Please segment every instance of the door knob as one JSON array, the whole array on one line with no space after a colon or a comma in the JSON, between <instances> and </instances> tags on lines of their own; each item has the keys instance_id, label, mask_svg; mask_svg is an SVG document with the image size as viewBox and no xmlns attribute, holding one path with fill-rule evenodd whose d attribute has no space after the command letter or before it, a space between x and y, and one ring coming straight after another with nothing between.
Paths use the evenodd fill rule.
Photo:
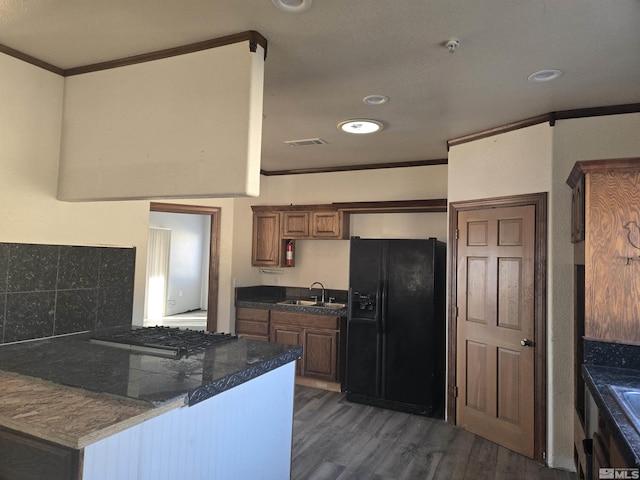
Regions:
<instances>
[{"instance_id":1,"label":"door knob","mask_svg":"<svg viewBox=\"0 0 640 480\"><path fill-rule=\"evenodd\" d=\"M524 339L520 342L522 346L526 346L529 347L533 346L533 342L531 340L527 339Z\"/></svg>"}]
</instances>

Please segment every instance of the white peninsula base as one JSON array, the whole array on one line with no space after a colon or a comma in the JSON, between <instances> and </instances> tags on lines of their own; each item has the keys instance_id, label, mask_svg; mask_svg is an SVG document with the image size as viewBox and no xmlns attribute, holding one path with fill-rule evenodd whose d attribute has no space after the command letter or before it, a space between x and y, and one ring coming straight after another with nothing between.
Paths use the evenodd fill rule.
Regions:
<instances>
[{"instance_id":1,"label":"white peninsula base","mask_svg":"<svg viewBox=\"0 0 640 480\"><path fill-rule=\"evenodd\" d=\"M290 478L293 417L295 362L290 362L258 377L192 406L175 409L85 447L82 471L82 480L176 480L281 480Z\"/></svg>"}]
</instances>

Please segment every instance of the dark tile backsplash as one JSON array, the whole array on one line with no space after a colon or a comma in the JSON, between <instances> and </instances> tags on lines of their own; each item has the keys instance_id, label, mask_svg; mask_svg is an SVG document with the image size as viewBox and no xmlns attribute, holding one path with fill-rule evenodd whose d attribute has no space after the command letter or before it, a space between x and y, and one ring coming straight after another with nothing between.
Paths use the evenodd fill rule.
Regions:
<instances>
[{"instance_id":1,"label":"dark tile backsplash","mask_svg":"<svg viewBox=\"0 0 640 480\"><path fill-rule=\"evenodd\" d=\"M135 259L135 248L72 246L0 243L0 343L5 343L117 326L130 325L132 320Z\"/></svg>"},{"instance_id":2,"label":"dark tile backsplash","mask_svg":"<svg viewBox=\"0 0 640 480\"><path fill-rule=\"evenodd\" d=\"M261 285L259 286L236 287L235 292L235 297L236 301L266 300L271 301L276 301L292 299L310 300L312 295L321 296L321 288L314 288L312 291L305 287L267 286ZM334 302L346 303L348 298L348 291L343 290L325 289L325 297L327 301L330 297L336 300Z\"/></svg>"},{"instance_id":3,"label":"dark tile backsplash","mask_svg":"<svg viewBox=\"0 0 640 480\"><path fill-rule=\"evenodd\" d=\"M620 368L628 368L636 370L640 370L640 346L636 345L594 340L590 339L584 339L584 363L588 365L595 365Z\"/></svg>"}]
</instances>

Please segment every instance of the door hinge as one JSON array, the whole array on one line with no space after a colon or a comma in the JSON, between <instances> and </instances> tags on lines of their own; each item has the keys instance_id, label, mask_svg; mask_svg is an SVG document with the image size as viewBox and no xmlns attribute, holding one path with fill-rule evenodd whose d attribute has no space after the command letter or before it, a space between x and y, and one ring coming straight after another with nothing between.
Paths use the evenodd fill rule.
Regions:
<instances>
[{"instance_id":1,"label":"door hinge","mask_svg":"<svg viewBox=\"0 0 640 480\"><path fill-rule=\"evenodd\" d=\"M458 396L458 387L456 386L454 386L453 389L454 398L457 398Z\"/></svg>"},{"instance_id":2,"label":"door hinge","mask_svg":"<svg viewBox=\"0 0 640 480\"><path fill-rule=\"evenodd\" d=\"M459 238L459 229L456 228L455 231L455 239L458 240Z\"/></svg>"},{"instance_id":3,"label":"door hinge","mask_svg":"<svg viewBox=\"0 0 640 480\"><path fill-rule=\"evenodd\" d=\"M458 318L459 314L459 309L457 305L455 308L455 318Z\"/></svg>"}]
</instances>

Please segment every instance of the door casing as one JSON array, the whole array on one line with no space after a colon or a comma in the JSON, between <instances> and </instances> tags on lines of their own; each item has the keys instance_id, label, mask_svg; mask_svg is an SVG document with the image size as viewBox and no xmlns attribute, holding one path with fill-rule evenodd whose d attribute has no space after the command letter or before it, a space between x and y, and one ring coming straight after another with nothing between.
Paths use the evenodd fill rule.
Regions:
<instances>
[{"instance_id":1,"label":"door casing","mask_svg":"<svg viewBox=\"0 0 640 480\"><path fill-rule=\"evenodd\" d=\"M206 331L211 332L217 331L218 294L219 285L220 231L221 219L220 221L221 207L216 207L150 202L150 211L175 213L209 215L211 220L210 225L209 275L208 288L207 313L207 322Z\"/></svg>"},{"instance_id":2,"label":"door casing","mask_svg":"<svg viewBox=\"0 0 640 480\"><path fill-rule=\"evenodd\" d=\"M446 421L456 425L456 401L457 385L456 372L457 350L457 324L456 309L458 304L457 297L457 262L458 250L457 246L458 212L462 211L531 205L535 208L534 295L534 312L536 347L536 355L534 361L534 459L542 463L546 463L547 384L546 365L547 271L547 192L454 202L449 203L449 224L448 261L449 265L448 298L448 312L447 412Z\"/></svg>"}]
</instances>

